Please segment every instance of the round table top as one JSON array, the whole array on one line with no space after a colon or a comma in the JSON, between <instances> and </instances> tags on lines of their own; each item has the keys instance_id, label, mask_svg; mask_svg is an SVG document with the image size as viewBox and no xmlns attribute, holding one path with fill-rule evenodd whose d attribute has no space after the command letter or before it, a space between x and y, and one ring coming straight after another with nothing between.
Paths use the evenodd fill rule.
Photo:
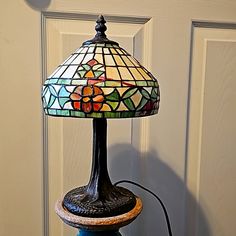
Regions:
<instances>
[{"instance_id":1,"label":"round table top","mask_svg":"<svg viewBox=\"0 0 236 236\"><path fill-rule=\"evenodd\" d=\"M67 224L73 227L81 229L92 230L96 231L103 230L115 230L120 228L130 223L141 213L142 209L142 203L140 198L136 197L136 204L134 208L130 211L126 213L120 215L109 217L95 218L79 216L73 214L63 207L62 200L57 201L55 206L55 210L58 216Z\"/></svg>"}]
</instances>

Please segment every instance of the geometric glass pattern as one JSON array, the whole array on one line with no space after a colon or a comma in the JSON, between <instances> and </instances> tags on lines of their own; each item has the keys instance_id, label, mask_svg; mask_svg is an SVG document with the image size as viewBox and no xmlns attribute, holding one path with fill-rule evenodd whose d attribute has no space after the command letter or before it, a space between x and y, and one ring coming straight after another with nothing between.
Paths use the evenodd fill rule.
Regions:
<instances>
[{"instance_id":1,"label":"geometric glass pattern","mask_svg":"<svg viewBox=\"0 0 236 236\"><path fill-rule=\"evenodd\" d=\"M158 83L151 73L144 68L139 62L123 49L115 43L110 42L98 43L84 44L64 61L47 79L44 84L42 92L43 107L46 114L54 116L80 117L97 118L121 118L147 116L155 114L158 112L160 96Z\"/></svg>"}]
</instances>

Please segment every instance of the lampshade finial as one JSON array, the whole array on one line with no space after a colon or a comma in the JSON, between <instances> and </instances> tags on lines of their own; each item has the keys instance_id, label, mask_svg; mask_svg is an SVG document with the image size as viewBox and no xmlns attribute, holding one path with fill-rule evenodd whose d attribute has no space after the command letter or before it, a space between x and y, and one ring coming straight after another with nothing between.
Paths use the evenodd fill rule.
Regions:
<instances>
[{"instance_id":1,"label":"lampshade finial","mask_svg":"<svg viewBox=\"0 0 236 236\"><path fill-rule=\"evenodd\" d=\"M95 27L96 32L97 32L94 38L86 41L83 44L83 45L87 45L97 43L109 43L115 45L120 45L117 42L110 40L107 38L105 32L107 29L106 24L105 26L106 21L103 15L99 15L97 20L96 23L97 23Z\"/></svg>"},{"instance_id":2,"label":"lampshade finial","mask_svg":"<svg viewBox=\"0 0 236 236\"><path fill-rule=\"evenodd\" d=\"M95 27L96 32L97 30L97 35L95 36L99 37L103 37L107 38L106 37L105 31L107 30L106 24L105 26L106 21L103 16L104 15L99 15L99 16L96 22L97 24Z\"/></svg>"}]
</instances>

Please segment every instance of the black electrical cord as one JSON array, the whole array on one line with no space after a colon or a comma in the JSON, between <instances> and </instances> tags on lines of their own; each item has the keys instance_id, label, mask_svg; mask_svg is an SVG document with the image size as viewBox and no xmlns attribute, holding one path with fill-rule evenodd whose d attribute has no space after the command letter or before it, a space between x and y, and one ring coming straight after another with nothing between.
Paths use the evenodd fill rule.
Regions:
<instances>
[{"instance_id":1,"label":"black electrical cord","mask_svg":"<svg viewBox=\"0 0 236 236\"><path fill-rule=\"evenodd\" d=\"M172 236L172 232L171 227L170 220L165 206L161 199L154 193L150 190L139 184L135 182L127 180L123 180L119 181L114 184L115 186L118 185L122 183L127 183L132 184L139 187L140 188L146 191L155 197L159 202L163 209L167 225L168 231L169 236Z\"/></svg>"}]
</instances>

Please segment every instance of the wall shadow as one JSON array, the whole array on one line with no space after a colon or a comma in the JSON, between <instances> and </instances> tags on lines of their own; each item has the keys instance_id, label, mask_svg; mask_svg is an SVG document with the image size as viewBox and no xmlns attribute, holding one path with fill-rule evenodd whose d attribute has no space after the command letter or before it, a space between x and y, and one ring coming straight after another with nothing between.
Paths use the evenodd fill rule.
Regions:
<instances>
[{"instance_id":1,"label":"wall shadow","mask_svg":"<svg viewBox=\"0 0 236 236\"><path fill-rule=\"evenodd\" d=\"M183 181L175 172L162 161L160 159L154 150L144 154L141 159L141 155L131 144L118 144L111 146L108 150L108 160L109 172L113 183L114 182L123 179L131 180L143 185L158 195L162 199L167 209L171 223L173 236L194 236L185 234L185 217L186 199L189 199L190 205L197 202L196 201L193 196L186 189L185 183ZM166 236L168 235L166 223L162 209L158 202L149 194L138 188L124 183L123 186L131 190L142 199L144 208L140 216L131 224L121 229L122 236L150 236ZM199 214L201 225L201 235L197 236L212 236L203 209L198 205Z\"/></svg>"},{"instance_id":2,"label":"wall shadow","mask_svg":"<svg viewBox=\"0 0 236 236\"><path fill-rule=\"evenodd\" d=\"M26 4L33 9L38 11L42 11L46 9L47 9L51 2L51 0L25 0Z\"/></svg>"}]
</instances>

